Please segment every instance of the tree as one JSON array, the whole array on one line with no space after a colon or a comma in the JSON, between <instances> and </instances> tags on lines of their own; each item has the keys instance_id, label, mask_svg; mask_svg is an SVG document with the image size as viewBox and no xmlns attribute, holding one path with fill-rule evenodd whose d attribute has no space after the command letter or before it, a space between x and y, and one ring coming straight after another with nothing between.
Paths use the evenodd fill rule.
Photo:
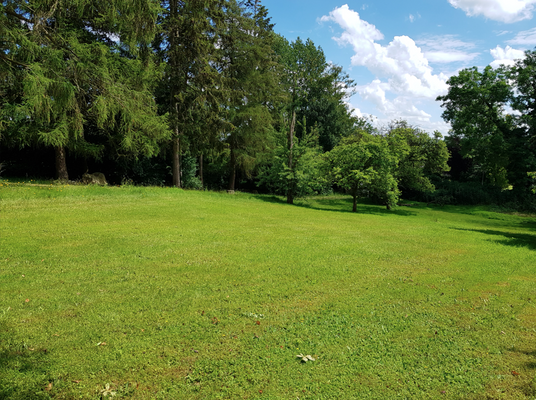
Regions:
<instances>
[{"instance_id":1,"label":"tree","mask_svg":"<svg viewBox=\"0 0 536 400\"><path fill-rule=\"evenodd\" d=\"M149 58L144 60L137 54L137 44L145 43L152 37L154 24L159 7L153 0L138 0L135 9L130 1L96 4L90 0L66 1L35 0L30 4L21 0L6 1L0 6L3 40L0 46L0 70L9 95L3 98L0 111L3 129L9 143L24 146L34 143L54 147L56 154L56 170L58 179L68 179L66 160L66 148L83 156L97 157L103 152L103 147L88 140L88 134L108 136L122 153L152 155L159 149L158 142L167 138L168 131L164 120L156 115L155 103L149 89L153 75Z\"/></svg>"},{"instance_id":2,"label":"tree","mask_svg":"<svg viewBox=\"0 0 536 400\"><path fill-rule=\"evenodd\" d=\"M482 181L486 180L493 185L504 189L508 184L509 145L508 140L514 126L512 117L503 112L512 96L512 89L508 84L504 70L487 67L481 72L474 67L469 69L464 69L447 81L449 88L448 94L437 98L445 109L442 115L446 122L450 122L452 127L451 136L458 139L461 146L461 151L464 156L472 159L475 167L475 172L479 172Z\"/></svg>"},{"instance_id":3,"label":"tree","mask_svg":"<svg viewBox=\"0 0 536 400\"><path fill-rule=\"evenodd\" d=\"M508 76L513 82L515 89L515 95L512 100L512 107L520 113L518 126L526 126L528 134L533 142L536 138L536 88L535 84L536 80L536 50L532 51L526 51L524 58L516 61L515 65L508 70ZM536 143L530 143L533 145Z\"/></svg>"},{"instance_id":4,"label":"tree","mask_svg":"<svg viewBox=\"0 0 536 400\"><path fill-rule=\"evenodd\" d=\"M315 194L320 194L329 190L329 183L324 174L322 162L322 150L318 143L318 134L317 130L313 128L310 132L301 138L295 138L292 149L288 149L287 144L287 132L280 133L278 137L278 144L274 150L274 155L260 175L258 186L265 186L275 193L282 195L286 195L288 200L289 196L292 200L291 205L295 198ZM289 167L289 151L292 150L292 165Z\"/></svg>"},{"instance_id":5,"label":"tree","mask_svg":"<svg viewBox=\"0 0 536 400\"><path fill-rule=\"evenodd\" d=\"M436 189L430 180L432 175L448 171L450 169L447 163L449 157L449 153L446 144L442 139L442 135L438 132L434 132L433 138L426 132L416 127L411 126L405 121L394 121L387 129L385 137L389 144L392 153L396 154L399 160L399 164L394 174L398 182L399 187L402 191L425 192L432 192Z\"/></svg>"},{"instance_id":6,"label":"tree","mask_svg":"<svg viewBox=\"0 0 536 400\"><path fill-rule=\"evenodd\" d=\"M240 4L233 0L229 2L226 10L224 32L220 35L221 63L221 71L227 90L227 100L222 106L222 113L229 126L224 135L224 139L229 149L229 179L228 190L234 191L237 168L242 169L246 175L250 174L259 160L272 145L272 105L279 91L276 76L274 54L271 48L271 41L273 37L272 26L266 10L257 0L254 4L246 3Z\"/></svg>"},{"instance_id":7,"label":"tree","mask_svg":"<svg viewBox=\"0 0 536 400\"><path fill-rule=\"evenodd\" d=\"M398 165L398 158L390 151L387 141L380 137L371 136L365 133L343 139L333 150L326 154L326 159L330 178L335 184L349 192L353 198L353 212L357 212L357 200L359 196L371 197L386 205L388 210L397 204L399 194L397 181L393 174Z\"/></svg>"},{"instance_id":8,"label":"tree","mask_svg":"<svg viewBox=\"0 0 536 400\"><path fill-rule=\"evenodd\" d=\"M323 51L320 47L316 47L309 38L305 43L299 37L296 41L289 43L284 37L276 36L273 47L279 58L280 81L287 95L280 111L281 119L280 130L287 130L287 167L291 174L294 168L294 144L297 139L307 136L307 126L315 128L324 151L331 150L341 137L348 135L356 123L343 101L354 83L342 72L342 68L327 62ZM292 204L294 191L290 185L287 194L287 203ZM296 121L305 121L297 125Z\"/></svg>"},{"instance_id":9,"label":"tree","mask_svg":"<svg viewBox=\"0 0 536 400\"><path fill-rule=\"evenodd\" d=\"M523 193L527 192L531 193L533 189L533 181L529 175L536 170L536 87L534 82L536 81L536 51L525 51L525 58L516 61L515 65L509 68L507 72L508 77L514 88L514 95L512 99L512 108L517 111L520 115L512 115L511 118L515 121L516 127L512 132L510 143L511 153L509 171L509 181L513 185L514 191Z\"/></svg>"},{"instance_id":10,"label":"tree","mask_svg":"<svg viewBox=\"0 0 536 400\"><path fill-rule=\"evenodd\" d=\"M317 47L309 38L305 42L298 38L294 42L289 42L284 38L278 35L274 43L274 50L279 57L279 63L281 67L281 82L287 93L288 98L285 107L286 120L290 123L294 114L296 114L296 121L305 120L308 127L316 126L319 134L319 141L325 152L331 150L341 138L349 135L354 132L355 125L359 123L358 119L352 115L344 100L350 96L355 84L342 69L342 67L327 62L325 55L321 47ZM307 133L303 127L296 126L295 135L299 137Z\"/></svg>"},{"instance_id":11,"label":"tree","mask_svg":"<svg viewBox=\"0 0 536 400\"><path fill-rule=\"evenodd\" d=\"M169 124L173 134L171 142L172 152L172 165L173 185L181 188L181 165L180 156L189 141L203 140L202 136L209 131L203 128L209 126L217 119L224 88L216 66L219 40L218 25L222 23L224 9L226 5L225 0L162 0L163 13L160 20L161 31L153 44L161 62L165 63L165 76L159 91L159 96L164 106L162 112L169 112Z\"/></svg>"}]
</instances>

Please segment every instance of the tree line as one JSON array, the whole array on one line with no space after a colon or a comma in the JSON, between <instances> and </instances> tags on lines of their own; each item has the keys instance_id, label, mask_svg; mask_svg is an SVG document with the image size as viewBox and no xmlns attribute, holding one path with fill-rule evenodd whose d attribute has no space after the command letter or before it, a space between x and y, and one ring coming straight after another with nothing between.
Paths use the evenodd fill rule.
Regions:
<instances>
[{"instance_id":1,"label":"tree line","mask_svg":"<svg viewBox=\"0 0 536 400\"><path fill-rule=\"evenodd\" d=\"M200 189L249 189L285 195L290 204L299 196L344 189L354 198L354 212L357 198L366 196L390 208L398 203L399 197L457 202L461 198L452 187L452 181L461 183L479 180L486 193L512 188L524 197L532 189L534 165L534 53L527 52L527 57L509 69L464 70L449 80L450 92L439 99L445 108L444 119L452 123L452 134L444 140L438 132L429 134L400 120L378 130L368 120L356 117L345 103L355 86L341 67L328 62L322 49L309 40L290 41L276 34L267 10L260 0L117 0L112 2L92 0L6 0L0 7L0 153L12 174L52 172L60 181L80 177L84 172L100 170L117 183L124 181Z\"/></svg>"}]
</instances>

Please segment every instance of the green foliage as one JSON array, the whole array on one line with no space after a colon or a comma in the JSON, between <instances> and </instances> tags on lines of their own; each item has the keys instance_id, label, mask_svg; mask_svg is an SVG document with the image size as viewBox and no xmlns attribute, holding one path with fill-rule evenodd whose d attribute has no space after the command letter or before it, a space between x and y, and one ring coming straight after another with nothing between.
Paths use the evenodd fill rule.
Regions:
<instances>
[{"instance_id":1,"label":"green foliage","mask_svg":"<svg viewBox=\"0 0 536 400\"><path fill-rule=\"evenodd\" d=\"M3 82L8 93L0 106L0 120L9 122L2 125L8 143L20 146L38 144L59 149L67 148L85 157L101 157L104 146L93 143L92 134L109 138L109 147L119 154L137 157L154 155L159 149L159 142L168 138L169 134L165 118L156 116L156 106L150 88L153 80L160 76L149 59L137 57L136 45L147 42L153 35L156 16L159 10L158 3L152 0L139 0L133 9L131 2L98 3L82 0L73 3L59 0L53 3L48 1L35 1L30 5L22 1L6 2L1 8L2 17L7 24L4 30L10 40L3 42L4 48L0 72L8 77ZM62 171L66 174L66 164L62 161ZM113 42L112 37L117 37L118 42ZM135 28L131 23L140 24Z\"/></svg>"},{"instance_id":2,"label":"green foliage","mask_svg":"<svg viewBox=\"0 0 536 400\"><path fill-rule=\"evenodd\" d=\"M271 23L266 10L263 6L240 4L233 0L227 5L224 29L220 36L221 68L225 86L229 88L226 101L222 105L222 113L229 126L224 132L224 139L230 150L229 165L229 190L235 190L235 179L237 167L249 176L257 164L267 153L272 144L273 133L271 104L276 101L280 89L277 81L275 55L271 47L273 36Z\"/></svg>"},{"instance_id":3,"label":"green foliage","mask_svg":"<svg viewBox=\"0 0 536 400\"><path fill-rule=\"evenodd\" d=\"M475 167L479 168L480 175L489 183L503 189L508 186L507 171L509 160L509 151L508 138L512 127L512 118L505 114L504 110L512 94L512 90L507 81L505 73L501 69L495 70L488 66L481 73L476 67L463 70L448 80L449 88L448 94L437 98L445 109L443 113L443 118L452 125L452 136L460 139L462 154L473 159Z\"/></svg>"},{"instance_id":4,"label":"green foliage","mask_svg":"<svg viewBox=\"0 0 536 400\"><path fill-rule=\"evenodd\" d=\"M197 175L197 158L190 155L184 155L182 158L182 175L183 187L187 189L191 189L202 190L203 188L201 181Z\"/></svg>"},{"instance_id":5,"label":"green foliage","mask_svg":"<svg viewBox=\"0 0 536 400\"><path fill-rule=\"evenodd\" d=\"M173 163L172 170L174 186L181 187L181 175L180 154L188 152L203 152L209 144L213 144L219 140L222 127L226 125L220 115L220 108L225 101L228 91L218 68L218 63L221 59L221 54L217 44L221 37L226 1L188 1L171 0L161 2L164 8L159 20L160 31L153 43L152 47L156 52L158 61L164 66L164 78L160 81L156 91L160 106L160 113L169 115L168 122L173 135L170 145L173 149Z\"/></svg>"},{"instance_id":6,"label":"green foliage","mask_svg":"<svg viewBox=\"0 0 536 400\"><path fill-rule=\"evenodd\" d=\"M529 143L533 146L536 139L536 89L534 85L536 78L536 50L531 51L529 50L525 52L525 57L519 60L508 70L507 75L513 82L515 89L515 95L512 100L512 107L516 110L520 112L518 126L524 126L528 128L528 135L530 139Z\"/></svg>"},{"instance_id":7,"label":"green foliage","mask_svg":"<svg viewBox=\"0 0 536 400\"><path fill-rule=\"evenodd\" d=\"M445 109L443 117L452 124L452 135L448 139L452 146L458 146L463 156L472 159L472 179L483 185L490 184L501 189L513 188L514 194L522 200L531 188L527 173L536 169L536 160L533 143L534 131L532 120L534 97L532 85L534 73L534 54L527 52L527 59L518 61L514 67L503 67L497 70L487 67L481 72L476 68L464 70L449 80L449 92L446 96L438 97ZM520 112L519 116L506 114L505 109L508 105Z\"/></svg>"},{"instance_id":8,"label":"green foliage","mask_svg":"<svg viewBox=\"0 0 536 400\"><path fill-rule=\"evenodd\" d=\"M318 131L319 143L325 152L331 150L338 142L342 138L355 132L355 127L362 122L352 115L345 102L346 98L350 95L355 85L343 71L341 67L327 62L325 55L321 47L317 47L309 38L305 42L299 38L290 43L284 38L277 35L274 40L273 48L279 57L280 77L280 82L287 94L287 100L283 102L283 108L281 112L283 120L290 121L295 111L297 121L305 120L305 125L297 129L296 136L301 137L307 134L306 126L315 126Z\"/></svg>"},{"instance_id":9,"label":"green foliage","mask_svg":"<svg viewBox=\"0 0 536 400\"><path fill-rule=\"evenodd\" d=\"M292 157L293 163L292 168L288 166L289 152L287 144L287 132L279 134L278 144L275 148L273 158L268 161L269 165L263 168L259 176L259 180L258 185L268 188L273 193L281 195L287 195L291 190L291 195L293 199L316 194L325 194L330 191L329 183L325 176L325 174L321 149L318 145L318 138L316 129L311 129L309 133L303 136L301 139L295 138L294 145L292 149Z\"/></svg>"},{"instance_id":10,"label":"green foliage","mask_svg":"<svg viewBox=\"0 0 536 400\"><path fill-rule=\"evenodd\" d=\"M386 133L385 137L388 142L392 153L396 154L399 164L394 173L395 178L397 179L399 188L405 193L412 192L432 192L436 189L430 180L431 175L440 174L449 170L447 162L449 158L449 153L440 133L435 132L433 137L418 128L409 126L406 121L396 121L391 124Z\"/></svg>"},{"instance_id":11,"label":"green foliage","mask_svg":"<svg viewBox=\"0 0 536 400\"><path fill-rule=\"evenodd\" d=\"M399 155L391 150L386 140L380 137L370 136L364 132L358 136L345 138L326 156L330 178L336 185L349 192L353 198L353 211L356 212L357 202L357 197L371 197L382 204L386 205L389 210L395 206L398 200L399 193L397 181L394 174L399 162Z\"/></svg>"}]
</instances>

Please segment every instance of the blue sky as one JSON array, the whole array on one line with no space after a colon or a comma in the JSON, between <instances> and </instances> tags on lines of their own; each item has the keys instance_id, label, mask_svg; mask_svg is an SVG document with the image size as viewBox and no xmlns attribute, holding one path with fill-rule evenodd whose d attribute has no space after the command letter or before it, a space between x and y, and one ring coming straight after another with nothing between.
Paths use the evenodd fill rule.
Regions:
<instances>
[{"instance_id":1,"label":"blue sky","mask_svg":"<svg viewBox=\"0 0 536 400\"><path fill-rule=\"evenodd\" d=\"M378 0L374 1L300 0L263 0L277 32L292 41L299 37L303 39L311 38L317 46L321 46L328 60L341 66L357 84L357 93L347 101L358 115L375 117L376 124L381 125L393 119L402 118L430 132L437 130L444 134L448 133L449 127L441 118L442 108L435 98L447 92L446 80L462 68L476 66L482 68L488 65L497 66L523 56L523 51L536 48L536 0Z\"/></svg>"}]
</instances>

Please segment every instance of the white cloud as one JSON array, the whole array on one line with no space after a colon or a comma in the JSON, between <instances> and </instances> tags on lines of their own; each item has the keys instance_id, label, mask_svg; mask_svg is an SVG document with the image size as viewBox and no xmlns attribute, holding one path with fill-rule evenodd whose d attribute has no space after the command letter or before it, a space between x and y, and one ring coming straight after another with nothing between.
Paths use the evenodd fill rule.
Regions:
<instances>
[{"instance_id":1,"label":"white cloud","mask_svg":"<svg viewBox=\"0 0 536 400\"><path fill-rule=\"evenodd\" d=\"M515 64L515 60L524 58L525 56L523 51L514 49L509 46L503 49L498 45L495 49L491 49L490 53L495 60L489 64L494 68L498 68L501 65L507 65L507 66Z\"/></svg>"},{"instance_id":2,"label":"white cloud","mask_svg":"<svg viewBox=\"0 0 536 400\"><path fill-rule=\"evenodd\" d=\"M513 45L529 46L536 45L536 28L532 28L532 29L524 31L519 32L513 39L506 41L506 43Z\"/></svg>"},{"instance_id":3,"label":"white cloud","mask_svg":"<svg viewBox=\"0 0 536 400\"><path fill-rule=\"evenodd\" d=\"M473 52L469 52L469 50L474 48L476 44L467 42L457 39L455 35L445 35L441 36L434 36L418 40L416 43L423 49L425 57L431 62L440 63L463 62L469 62L480 54L479 53Z\"/></svg>"},{"instance_id":4,"label":"white cloud","mask_svg":"<svg viewBox=\"0 0 536 400\"><path fill-rule=\"evenodd\" d=\"M329 16L322 16L321 21L332 21L337 23L343 30L342 36L333 38L340 45L349 44L353 47L355 54L351 59L353 66L364 66L377 76L388 79L391 90L397 93L411 96L433 99L439 95L445 93L447 89L446 81L447 77L442 74L434 75L428 62L421 50L409 36L397 36L386 47L375 42L384 38L383 34L373 25L361 19L358 13L349 9L348 4L332 11Z\"/></svg>"},{"instance_id":5,"label":"white cloud","mask_svg":"<svg viewBox=\"0 0 536 400\"><path fill-rule=\"evenodd\" d=\"M404 96L397 96L393 101L386 99L386 90L389 90L389 85L375 79L371 84L360 87L358 90L361 96L364 100L372 102L378 109L382 113L390 120L402 118L410 120L416 120L420 122L429 122L431 115L417 108L414 104L411 98Z\"/></svg>"},{"instance_id":6,"label":"white cloud","mask_svg":"<svg viewBox=\"0 0 536 400\"><path fill-rule=\"evenodd\" d=\"M511 23L532 18L532 13L536 0L448 0L450 4L456 8L460 8L469 16L475 16L482 15L489 19L507 23Z\"/></svg>"},{"instance_id":7,"label":"white cloud","mask_svg":"<svg viewBox=\"0 0 536 400\"><path fill-rule=\"evenodd\" d=\"M356 87L362 101L371 104L382 116L378 119L405 119L426 129L437 123L431 123L432 115L420 108L424 103L439 108L435 103L435 97L447 93L448 87L446 81L448 77L443 74L434 74L433 70L421 48L417 46L414 40L407 36L396 36L389 44L383 45L376 42L384 39L384 35L372 24L361 19L359 13L350 9L347 5L334 9L328 16L321 17L320 22L334 22L342 28L342 34L333 38L340 46L351 45L355 53L351 60L353 66L364 66L377 77L368 84ZM458 52L464 52L459 48L470 48L469 44L449 38ZM441 122L441 129L445 134L448 130ZM469 59L473 57L464 53L464 59ZM462 58L459 54L451 57Z\"/></svg>"}]
</instances>

